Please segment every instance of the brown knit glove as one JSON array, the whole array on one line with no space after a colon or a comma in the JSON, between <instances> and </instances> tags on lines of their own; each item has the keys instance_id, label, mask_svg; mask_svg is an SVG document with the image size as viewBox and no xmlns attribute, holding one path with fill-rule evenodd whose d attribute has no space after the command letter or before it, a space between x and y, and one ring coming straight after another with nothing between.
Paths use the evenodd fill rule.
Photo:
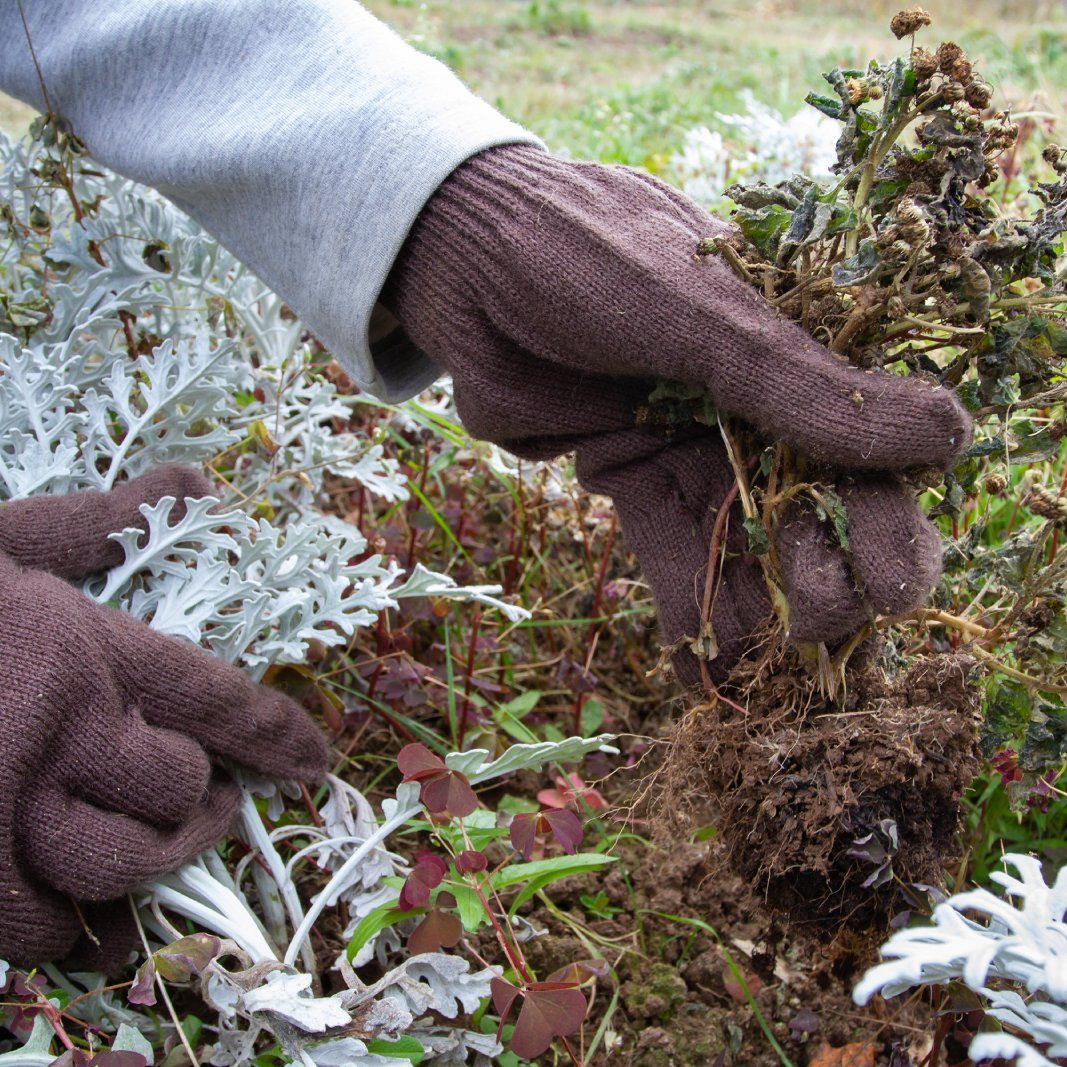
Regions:
<instances>
[{"instance_id":1,"label":"brown knit glove","mask_svg":"<svg viewBox=\"0 0 1067 1067\"><path fill-rule=\"evenodd\" d=\"M798 447L819 464L872 474L852 475L838 486L848 509L853 557L851 566L812 515L799 509L782 531L777 545L790 606L790 633L795 639L837 641L874 614L900 615L923 603L940 570L939 541L895 473L916 467L948 467L970 441L970 420L951 392L918 381L852 367L815 342L797 324L779 316L717 256L696 256L699 241L724 230L723 224L658 180L628 168L565 161L532 146L489 149L460 167L432 197L409 236L382 296L413 342L453 376L457 407L469 431L525 457L547 458L575 450L579 478L588 489L612 495L623 529L651 584L666 642L699 633L701 599L715 513L734 481L718 435L673 443L635 426L635 410L659 378L708 388L719 410L742 418L768 438ZM714 666L720 677L768 613L768 600L755 562L745 555L740 519L731 519L727 560L711 618L720 650ZM676 670L686 684L698 679L696 660L687 651L675 657Z\"/></svg>"},{"instance_id":2,"label":"brown knit glove","mask_svg":"<svg viewBox=\"0 0 1067 1067\"><path fill-rule=\"evenodd\" d=\"M122 612L94 604L58 576L76 580L119 561L123 553L106 535L129 526L145 526L137 505L171 495L181 500L210 494L212 487L191 469L160 468L106 494L91 492L18 501L0 506L0 787L0 957L21 966L67 957L76 947L85 962L106 967L129 949L127 891L182 864L225 834L239 798L237 787L211 764L212 757L225 757L268 774L289 779L322 780L328 758L324 738L304 711L284 695L256 685L239 670L179 639L163 636Z\"/></svg>"}]
</instances>

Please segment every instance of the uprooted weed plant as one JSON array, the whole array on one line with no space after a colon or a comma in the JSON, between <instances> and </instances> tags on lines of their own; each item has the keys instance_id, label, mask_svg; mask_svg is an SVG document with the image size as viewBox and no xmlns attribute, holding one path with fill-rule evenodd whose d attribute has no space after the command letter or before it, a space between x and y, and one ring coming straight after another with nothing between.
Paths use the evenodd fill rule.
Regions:
<instances>
[{"instance_id":1,"label":"uprooted weed plant","mask_svg":"<svg viewBox=\"0 0 1067 1067\"><path fill-rule=\"evenodd\" d=\"M905 620L876 620L840 647L790 647L784 641L788 610L776 564L773 536L787 507L811 506L848 559L849 517L828 473L782 444L767 446L715 412L699 391L662 382L649 399L649 421L672 428L695 419L720 427L734 463L750 551L759 556L777 617L760 650L685 718L656 786L677 816L676 797L717 795L722 825L732 829L733 859L754 879L772 906L817 910L828 917L893 907L898 881L934 882L955 849L959 801L985 756L994 758L1021 804L1047 805L1067 752L1067 720L1064 716L1067 566L1061 547L1067 504L1063 458L1067 298L1062 254L1067 215L1067 152L1051 143L1042 152L1043 179L1028 187L1019 181L1020 138L1034 130L995 108L993 91L960 47L948 41L931 51L913 42L930 17L919 8L896 16L891 29L908 51L890 62L827 72L828 92L808 95L808 103L840 124L834 180L823 184L801 174L773 186L760 182L731 186L735 232L703 243L700 254L722 256L779 310L856 366L914 375L955 388L975 419L975 440L955 469L942 476L916 471L915 482L945 535L945 571L931 607Z\"/></svg>"}]
</instances>

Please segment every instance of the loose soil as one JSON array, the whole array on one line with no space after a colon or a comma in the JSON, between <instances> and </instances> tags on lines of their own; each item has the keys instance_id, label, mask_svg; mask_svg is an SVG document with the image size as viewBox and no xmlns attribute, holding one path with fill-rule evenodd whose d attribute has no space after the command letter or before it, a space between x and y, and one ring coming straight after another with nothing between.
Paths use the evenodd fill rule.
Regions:
<instances>
[{"instance_id":1,"label":"loose soil","mask_svg":"<svg viewBox=\"0 0 1067 1067\"><path fill-rule=\"evenodd\" d=\"M771 911L805 923L816 913L831 928L847 918L854 924L881 916L898 896L892 875L907 883L937 883L953 852L961 796L978 771L979 696L973 660L963 655L926 655L894 679L879 662L867 662L851 672L842 701L819 697L816 680L795 667L795 654L785 648L771 666L768 659L735 672L741 710L721 700L693 709L671 733L668 753L654 789L659 821L672 830L693 819L692 807L710 806L713 823L721 828L727 863L738 870ZM872 892L883 882L887 893Z\"/></svg>"}]
</instances>

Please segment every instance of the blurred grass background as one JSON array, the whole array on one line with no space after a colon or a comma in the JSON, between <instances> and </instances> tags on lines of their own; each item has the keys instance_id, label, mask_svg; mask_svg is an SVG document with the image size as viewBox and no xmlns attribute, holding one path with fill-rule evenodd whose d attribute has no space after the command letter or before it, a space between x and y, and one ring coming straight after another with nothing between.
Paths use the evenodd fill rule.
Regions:
<instances>
[{"instance_id":1,"label":"blurred grass background","mask_svg":"<svg viewBox=\"0 0 1067 1067\"><path fill-rule=\"evenodd\" d=\"M551 147L580 157L642 165L659 172L690 126L714 122L715 111L738 111L743 90L751 90L759 100L792 114L808 89L820 87L820 72L835 64L864 65L869 57L889 55L888 20L904 3L899 0L871 0L861 3L833 0L756 0L748 3L704 0L461 0L366 0L366 5L418 47L444 61L485 98L544 137ZM951 38L964 45L999 91L996 99L1018 110L1045 111L1061 119L1067 112L1067 0L971 0L953 3L928 3L935 25L920 38L928 43ZM20 133L33 115L27 107L0 95L0 129Z\"/></svg>"}]
</instances>

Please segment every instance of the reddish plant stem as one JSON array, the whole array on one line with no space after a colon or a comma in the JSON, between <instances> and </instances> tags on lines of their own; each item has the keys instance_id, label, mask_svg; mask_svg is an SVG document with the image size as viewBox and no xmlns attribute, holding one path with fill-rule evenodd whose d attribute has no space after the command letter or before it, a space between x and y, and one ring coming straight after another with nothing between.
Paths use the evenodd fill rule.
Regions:
<instances>
[{"instance_id":1,"label":"reddish plant stem","mask_svg":"<svg viewBox=\"0 0 1067 1067\"><path fill-rule=\"evenodd\" d=\"M469 880L473 887L493 928L498 941L510 964L519 976L525 986L533 980L528 970L522 953L517 944L512 946L511 940L505 933L493 910L478 883L476 876L470 875Z\"/></svg>"},{"instance_id":2,"label":"reddish plant stem","mask_svg":"<svg viewBox=\"0 0 1067 1067\"><path fill-rule=\"evenodd\" d=\"M582 1067L582 1061L575 1053L566 1037L560 1037L560 1041L570 1058L573 1067Z\"/></svg>"},{"instance_id":3,"label":"reddish plant stem","mask_svg":"<svg viewBox=\"0 0 1067 1067\"><path fill-rule=\"evenodd\" d=\"M315 806L307 786L305 783L300 783L301 796L310 817L314 825L319 826L323 826L323 820Z\"/></svg>"},{"instance_id":4,"label":"reddish plant stem","mask_svg":"<svg viewBox=\"0 0 1067 1067\"><path fill-rule=\"evenodd\" d=\"M595 580L593 603L590 617L595 618L599 615L607 569L617 534L617 515L613 509L609 528ZM604 624L595 624L590 626L583 663L585 670L589 670L596 641ZM581 714L585 696L584 691L576 694L572 715L573 731L576 736L581 733Z\"/></svg>"},{"instance_id":5,"label":"reddish plant stem","mask_svg":"<svg viewBox=\"0 0 1067 1067\"><path fill-rule=\"evenodd\" d=\"M375 669L368 684L367 696L368 700L373 698L383 669L384 663L383 653L384 649L388 610L386 609L379 614L375 633L375 648L376 664Z\"/></svg>"},{"instance_id":6,"label":"reddish plant stem","mask_svg":"<svg viewBox=\"0 0 1067 1067\"><path fill-rule=\"evenodd\" d=\"M61 1044L68 1050L73 1050L76 1046L65 1030L60 1013L47 999L42 996L42 1002L40 1009L52 1027Z\"/></svg>"},{"instance_id":7,"label":"reddish plant stem","mask_svg":"<svg viewBox=\"0 0 1067 1067\"><path fill-rule=\"evenodd\" d=\"M717 512L710 541L706 576L701 608L701 630L710 623L712 604L718 570L719 555L722 548L727 519L731 508L739 492L739 484L735 481L726 495ZM699 666L702 683L708 696L717 701L721 701L743 715L747 715L747 710L720 692L711 678L707 659L699 657Z\"/></svg>"},{"instance_id":8,"label":"reddish plant stem","mask_svg":"<svg viewBox=\"0 0 1067 1067\"><path fill-rule=\"evenodd\" d=\"M423 459L418 487L421 495L425 495L425 488L427 479L430 456L430 443L427 441L424 447ZM407 556L406 569L410 569L413 564L418 532L418 528L411 524L409 518L410 533ZM417 511L420 505L417 499L413 503L412 514Z\"/></svg>"},{"instance_id":9,"label":"reddish plant stem","mask_svg":"<svg viewBox=\"0 0 1067 1067\"><path fill-rule=\"evenodd\" d=\"M471 630L465 666L465 678L464 693L459 717L458 730L458 750L463 750L471 702L470 698L472 689L474 665L482 616L480 609L475 609Z\"/></svg>"},{"instance_id":10,"label":"reddish plant stem","mask_svg":"<svg viewBox=\"0 0 1067 1067\"><path fill-rule=\"evenodd\" d=\"M127 352L131 359L136 359L139 354L138 346L132 328L132 324L136 321L134 316L129 312L125 310L119 310L118 315L122 323L124 337L126 342Z\"/></svg>"}]
</instances>

